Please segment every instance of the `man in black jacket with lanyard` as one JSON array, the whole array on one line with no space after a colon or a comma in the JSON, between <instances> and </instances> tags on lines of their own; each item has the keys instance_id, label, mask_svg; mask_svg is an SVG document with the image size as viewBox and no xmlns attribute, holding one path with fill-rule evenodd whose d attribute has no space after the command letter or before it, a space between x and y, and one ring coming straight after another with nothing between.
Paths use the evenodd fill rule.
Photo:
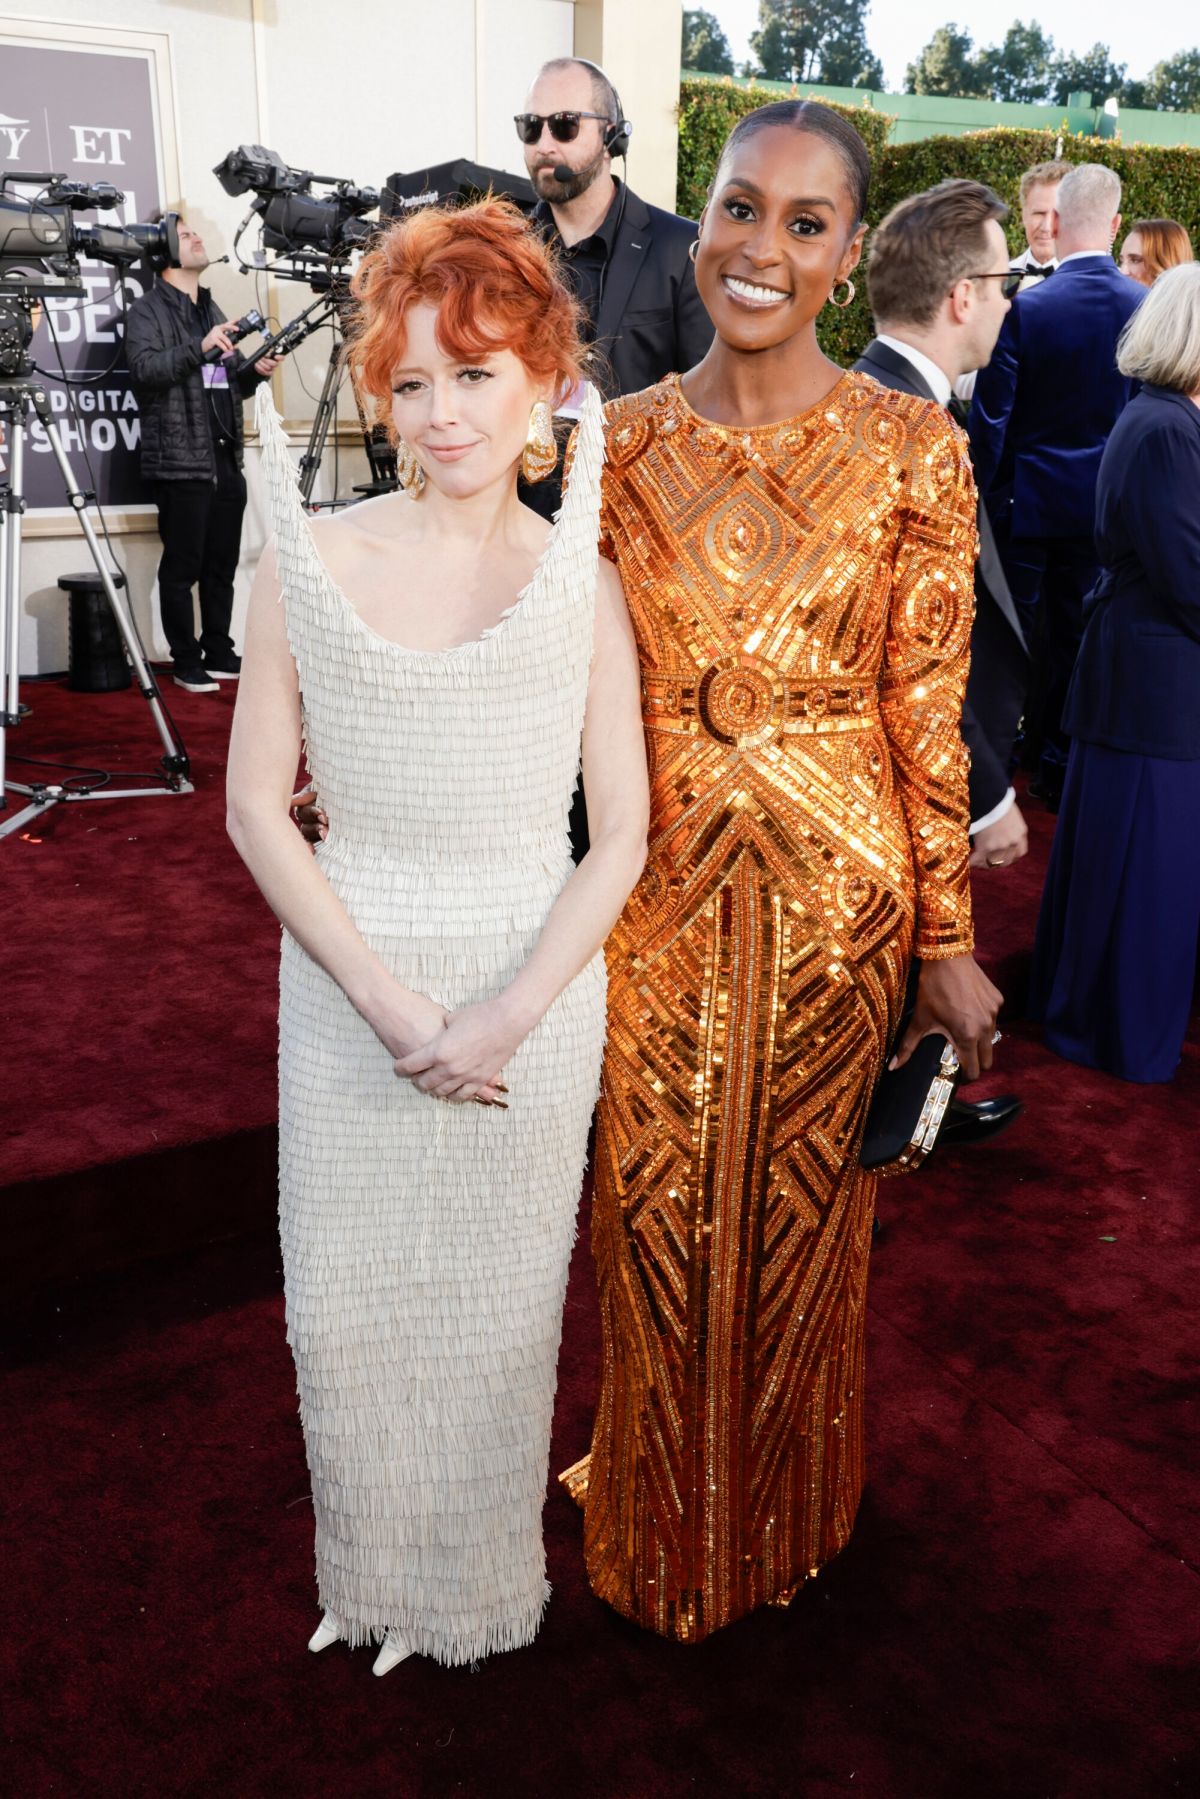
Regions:
<instances>
[{"instance_id":1,"label":"man in black jacket with lanyard","mask_svg":"<svg viewBox=\"0 0 1200 1799\"><path fill-rule=\"evenodd\" d=\"M1008 209L989 187L967 180L949 180L899 203L873 234L867 272L868 291L878 333L854 366L886 386L938 402L963 426L966 418L952 391L956 378L988 362L1021 275L1011 273L1002 224ZM1029 836L1008 773L1029 677L1029 655L984 509L979 506L980 550L975 579L976 612L971 641L971 667L962 719L962 733L970 753L971 866L999 870L1025 855ZM1006 1097L971 1105L956 1100L941 1134L946 1141L971 1142L991 1138L1020 1112L1020 1101Z\"/></svg>"},{"instance_id":2,"label":"man in black jacket with lanyard","mask_svg":"<svg viewBox=\"0 0 1200 1799\"><path fill-rule=\"evenodd\" d=\"M237 679L241 665L229 634L246 490L242 467L244 396L277 367L277 359L262 358L251 368L234 352L224 314L198 280L209 260L199 233L179 222L179 263L163 269L159 280L130 306L125 333L126 358L141 416L141 470L157 504L163 551L158 574L161 612L176 684L192 692L216 691L220 679ZM202 637L196 639L192 592L198 583Z\"/></svg>"},{"instance_id":3,"label":"man in black jacket with lanyard","mask_svg":"<svg viewBox=\"0 0 1200 1799\"><path fill-rule=\"evenodd\" d=\"M632 129L612 84L596 64L564 57L542 67L516 120L529 178L540 199L533 222L558 249L585 315L585 333L598 349L596 379L608 398L641 390L673 371L685 371L701 359L712 342L713 328L697 292L689 251L699 231L695 223L645 203L611 173L613 157L624 156ZM548 517L559 503L557 480L524 491L527 501ZM564 409L568 417L577 412L582 397L576 394Z\"/></svg>"}]
</instances>

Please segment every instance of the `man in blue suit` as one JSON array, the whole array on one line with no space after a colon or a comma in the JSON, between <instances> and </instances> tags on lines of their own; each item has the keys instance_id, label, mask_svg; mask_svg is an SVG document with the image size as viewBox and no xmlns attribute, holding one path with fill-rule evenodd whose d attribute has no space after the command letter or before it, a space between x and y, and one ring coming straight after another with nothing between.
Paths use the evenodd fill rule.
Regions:
<instances>
[{"instance_id":1,"label":"man in blue suit","mask_svg":"<svg viewBox=\"0 0 1200 1799\"><path fill-rule=\"evenodd\" d=\"M1097 164L1081 164L1064 177L1058 188L1055 235L1059 261L1053 276L1018 296L1002 328L991 362L978 375L971 413L970 434L977 480L992 517L1010 587L1033 651L1033 680L1026 711L1026 750L1037 765L1037 791L1056 806L1065 770L1067 744L1061 730L1061 711L1082 631L1082 601L1099 573L1093 539L1097 475L1107 439L1135 387L1116 367L1116 340L1147 291L1118 271L1110 253L1120 222L1120 180L1113 171Z\"/></svg>"}]
</instances>

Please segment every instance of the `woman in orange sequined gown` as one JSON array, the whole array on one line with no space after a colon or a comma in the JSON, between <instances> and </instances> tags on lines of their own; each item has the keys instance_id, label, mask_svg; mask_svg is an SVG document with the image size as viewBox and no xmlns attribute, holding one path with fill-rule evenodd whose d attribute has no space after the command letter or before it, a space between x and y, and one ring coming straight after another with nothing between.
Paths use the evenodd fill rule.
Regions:
<instances>
[{"instance_id":1,"label":"woman in orange sequined gown","mask_svg":"<svg viewBox=\"0 0 1200 1799\"><path fill-rule=\"evenodd\" d=\"M931 1028L953 1036L969 1073L988 1063L998 996L971 958L965 753L959 731L973 601L975 495L963 439L939 408L836 369L818 351L812 320L858 260L866 182L861 139L825 108L784 103L745 120L728 144L702 224L696 275L719 336L699 368L610 406L603 546L619 567L641 653L652 806L648 867L609 943L609 1035L598 1120L593 1231L602 1313L604 1372L590 1458L562 1477L584 1504L586 1557L592 1588L624 1615L667 1636L693 1642L763 1603L782 1602L848 1540L862 1489L863 1314L875 1181L857 1165L864 1117L899 1018L911 956L923 959L917 1018L903 1051Z\"/></svg>"}]
</instances>

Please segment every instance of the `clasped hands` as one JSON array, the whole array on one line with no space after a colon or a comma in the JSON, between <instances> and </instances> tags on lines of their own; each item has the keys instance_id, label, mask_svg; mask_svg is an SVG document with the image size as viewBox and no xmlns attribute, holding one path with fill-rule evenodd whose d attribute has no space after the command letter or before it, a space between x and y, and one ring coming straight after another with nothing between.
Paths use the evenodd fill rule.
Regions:
<instances>
[{"instance_id":1,"label":"clasped hands","mask_svg":"<svg viewBox=\"0 0 1200 1799\"><path fill-rule=\"evenodd\" d=\"M429 1095L456 1103L474 1102L505 1108L507 1089L499 1077L519 1046L522 1034L508 1016L501 997L449 1012L423 995L410 996L395 1027L376 1027L382 1041L392 1054L395 1073Z\"/></svg>"},{"instance_id":2,"label":"clasped hands","mask_svg":"<svg viewBox=\"0 0 1200 1799\"><path fill-rule=\"evenodd\" d=\"M525 1035L506 1010L502 996L450 1012L426 996L415 994L385 1002L383 1019L374 1022L377 1033L392 1055L395 1073L432 1096L460 1103L471 1101L505 1108L507 1089L499 1077ZM292 810L305 841L313 847L327 837L328 819L318 804L315 789L310 786L293 796Z\"/></svg>"}]
</instances>

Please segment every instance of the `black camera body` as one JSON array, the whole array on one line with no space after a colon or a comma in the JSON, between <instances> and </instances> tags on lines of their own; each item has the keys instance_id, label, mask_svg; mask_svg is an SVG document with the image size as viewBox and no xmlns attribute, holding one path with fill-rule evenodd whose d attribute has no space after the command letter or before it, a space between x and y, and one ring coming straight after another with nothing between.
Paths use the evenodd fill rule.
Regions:
<instances>
[{"instance_id":1,"label":"black camera body","mask_svg":"<svg viewBox=\"0 0 1200 1799\"><path fill-rule=\"evenodd\" d=\"M256 309L251 309L227 327L231 343L235 345L252 333L265 330L265 321L262 314ZM215 348L204 353L201 360L205 363L218 363L227 353Z\"/></svg>"},{"instance_id":2,"label":"black camera body","mask_svg":"<svg viewBox=\"0 0 1200 1799\"><path fill-rule=\"evenodd\" d=\"M18 276L24 285L60 294L64 291L49 279L54 276L78 280L80 256L124 266L145 259L177 260L179 252L178 214L168 213L160 223L123 226L79 223L74 215L81 210L110 210L124 202L124 194L107 182L87 184L56 174L8 174L0 176L0 282ZM36 185L40 191L31 199L11 190L16 186Z\"/></svg>"},{"instance_id":3,"label":"black camera body","mask_svg":"<svg viewBox=\"0 0 1200 1799\"><path fill-rule=\"evenodd\" d=\"M223 189L233 197L253 191L252 211L261 217L264 247L281 255L298 258L319 258L334 262L342 262L369 240L378 226L366 223L363 216L379 207L380 192L340 178L325 177L284 164L278 153L258 145L243 145L228 154L214 170ZM312 192L313 182L333 189L321 196Z\"/></svg>"}]
</instances>

